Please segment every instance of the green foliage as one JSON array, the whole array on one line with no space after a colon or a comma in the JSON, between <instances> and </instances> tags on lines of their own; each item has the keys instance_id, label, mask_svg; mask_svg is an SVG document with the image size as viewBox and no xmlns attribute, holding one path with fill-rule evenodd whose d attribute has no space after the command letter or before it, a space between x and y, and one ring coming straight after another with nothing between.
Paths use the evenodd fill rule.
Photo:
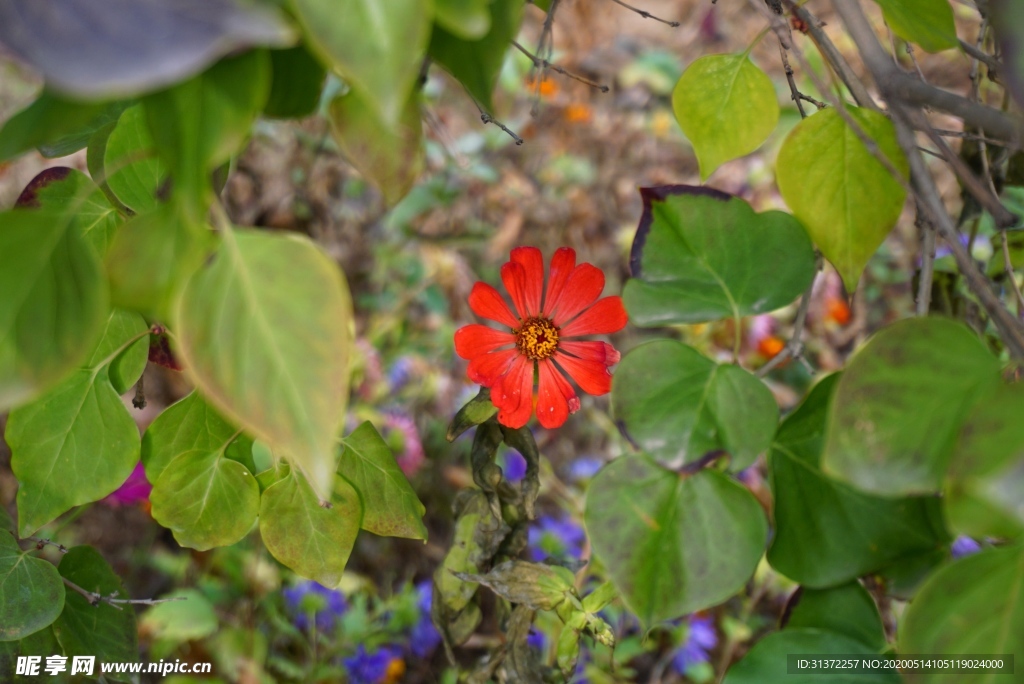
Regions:
<instances>
[{"instance_id":1,"label":"green foliage","mask_svg":"<svg viewBox=\"0 0 1024 684\"><path fill-rule=\"evenodd\" d=\"M819 629L800 628L784 630L772 633L757 642L744 658L730 669L724 681L725 684L781 684L792 681L794 675L788 673L787 664L789 654L815 654L819 656L837 655L852 656L878 656L878 651L843 634ZM801 681L835 684L897 684L902 681L898 672L888 671L866 674L856 674L839 671L815 674L799 673Z\"/></svg>"},{"instance_id":2,"label":"green foliage","mask_svg":"<svg viewBox=\"0 0 1024 684\"><path fill-rule=\"evenodd\" d=\"M92 358L44 396L11 412L4 436L12 452L11 466L20 483L17 499L20 535L28 536L72 507L98 500L112 492L125 481L139 459L140 441L138 430L112 383L110 368L115 359L146 335L147 328L141 318L132 317L128 320L109 325ZM118 380L122 386L133 384L138 378L124 375L129 370L141 372L141 364L129 362L119 367ZM105 355L100 350L114 350Z\"/></svg>"},{"instance_id":3,"label":"green foliage","mask_svg":"<svg viewBox=\"0 0 1024 684\"><path fill-rule=\"evenodd\" d=\"M378 535L426 540L428 532L421 519L426 511L395 461L394 455L371 423L365 422L342 440L343 450L339 459L338 472L359 494L363 511L361 528Z\"/></svg>"},{"instance_id":4,"label":"green foliage","mask_svg":"<svg viewBox=\"0 0 1024 684\"><path fill-rule=\"evenodd\" d=\"M960 323L940 318L919 318L898 322L877 333L851 360L838 384L832 403L822 461L823 469L865 491L887 496L938 492L941 487L964 415L983 394L994 391L1000 380L1000 365L974 333Z\"/></svg>"},{"instance_id":5,"label":"green foliage","mask_svg":"<svg viewBox=\"0 0 1024 684\"><path fill-rule=\"evenodd\" d=\"M844 635L873 649L882 650L887 643L878 609L872 597L859 582L853 582L827 589L801 588L792 600L796 604L791 609L786 629L806 628L827 630Z\"/></svg>"},{"instance_id":6,"label":"green foliage","mask_svg":"<svg viewBox=\"0 0 1024 684\"><path fill-rule=\"evenodd\" d=\"M755 213L747 202L711 189L687 186L670 186L641 189L645 209L631 250L630 265L633 278L627 282L623 296L631 321L638 326L655 326L676 323L694 323L767 312L788 304L810 284L815 272L812 247L803 228L789 215L778 211Z\"/></svg>"},{"instance_id":7,"label":"green foliage","mask_svg":"<svg viewBox=\"0 0 1024 684\"><path fill-rule=\"evenodd\" d=\"M288 49L270 51L271 69L270 91L263 112L265 116L276 118L300 118L314 113L318 106L326 75L326 70L309 51L305 46L301 45Z\"/></svg>"},{"instance_id":8,"label":"green foliage","mask_svg":"<svg viewBox=\"0 0 1024 684\"><path fill-rule=\"evenodd\" d=\"M52 564L21 552L13 537L4 531L0 531L0 642L17 641L42 629L54 622L60 614L64 605L65 589L57 570Z\"/></svg>"},{"instance_id":9,"label":"green foliage","mask_svg":"<svg viewBox=\"0 0 1024 684\"><path fill-rule=\"evenodd\" d=\"M243 229L224 230L221 243L210 264L193 276L182 294L176 316L180 350L195 381L205 397L234 422L265 442L304 472L321 500L329 500L336 466L334 447L347 400L348 359L351 343L351 305L346 285L334 263L308 240Z\"/></svg>"},{"instance_id":10,"label":"green foliage","mask_svg":"<svg viewBox=\"0 0 1024 684\"><path fill-rule=\"evenodd\" d=\"M909 608L903 620L899 643L900 651L908 653L981 654L1002 654L1019 653L1024 643L1024 594L1020 591L1024 580L1024 551L1018 542L1002 548L986 550L943 567L928 579ZM994 678L992 674L971 673L951 675L929 675L921 680L929 683L948 682L986 682Z\"/></svg>"},{"instance_id":11,"label":"green foliage","mask_svg":"<svg viewBox=\"0 0 1024 684\"><path fill-rule=\"evenodd\" d=\"M27 190L35 190L34 194L26 199L26 204L69 217L73 225L71 229L79 233L95 250L101 258L106 254L114 234L121 222L120 216L97 186L81 172L63 167L56 167L45 171L35 178Z\"/></svg>"},{"instance_id":12,"label":"green foliage","mask_svg":"<svg viewBox=\"0 0 1024 684\"><path fill-rule=\"evenodd\" d=\"M625 456L614 461L600 472L588 489L585 518L595 555L601 559L627 604L648 626L712 606L738 592L751 576L762 555L767 536L767 522L758 501L744 487L722 473L707 469L694 473L670 471L644 456Z\"/></svg>"},{"instance_id":13,"label":"green foliage","mask_svg":"<svg viewBox=\"0 0 1024 684\"><path fill-rule=\"evenodd\" d=\"M762 382L738 366L714 363L691 347L669 340L657 340L639 346L624 357L619 367L617 381L613 384L612 397L616 417L630 440L662 463L673 465L696 461L715 449L724 449L731 457L731 468L738 470L750 465L759 453L768 447L778 420L778 411L771 393Z\"/></svg>"},{"instance_id":14,"label":"green foliage","mask_svg":"<svg viewBox=\"0 0 1024 684\"><path fill-rule=\"evenodd\" d=\"M841 275L848 292L853 292L869 259L895 224L902 210L906 193L903 187L870 151L837 110L828 108L800 122L786 138L778 156L776 177L780 192L795 215L807 228L811 238ZM847 113L874 142L880 152L902 176L907 176L908 163L898 144L892 123L882 115L870 110L847 107Z\"/></svg>"},{"instance_id":15,"label":"green foliage","mask_svg":"<svg viewBox=\"0 0 1024 684\"><path fill-rule=\"evenodd\" d=\"M700 165L701 181L705 180L722 164L747 154L758 148L775 129L779 118L779 110L774 87L769 77L749 60L747 53L704 56L691 64L676 83L672 96L673 110L681 128L693 146Z\"/></svg>"},{"instance_id":16,"label":"green foliage","mask_svg":"<svg viewBox=\"0 0 1024 684\"><path fill-rule=\"evenodd\" d=\"M935 497L907 497L895 499L870 496L824 474L820 465L828 415L839 376L831 374L813 388L799 408L786 418L778 430L768 460L770 484L775 497L773 510L776 529L768 555L769 562L781 573L809 587L829 587L884 568L903 559L924 556L947 542L939 500Z\"/></svg>"},{"instance_id":17,"label":"green foliage","mask_svg":"<svg viewBox=\"0 0 1024 684\"><path fill-rule=\"evenodd\" d=\"M138 657L138 643L136 617L130 606L116 606L103 602L94 605L78 592L68 591L63 610L52 627L64 655L70 658L77 655L94 656L101 662L117 662L132 661ZM60 575L81 588L106 596L127 597L127 592L113 570L96 550L88 546L71 548L62 558L59 567ZM110 678L120 681L131 681L130 675L113 673Z\"/></svg>"},{"instance_id":18,"label":"green foliage","mask_svg":"<svg viewBox=\"0 0 1024 684\"><path fill-rule=\"evenodd\" d=\"M84 103L72 101L45 90L33 103L7 120L0 130L0 161L4 161L22 154L34 148L46 146L49 156L55 157L70 154L86 145L91 134L99 128L116 119L123 106L115 104L109 106L104 103Z\"/></svg>"},{"instance_id":19,"label":"green foliage","mask_svg":"<svg viewBox=\"0 0 1024 684\"><path fill-rule=\"evenodd\" d=\"M958 46L953 10L948 0L875 0L882 9L886 23L897 36L909 42L915 43L928 52L937 52Z\"/></svg>"},{"instance_id":20,"label":"green foliage","mask_svg":"<svg viewBox=\"0 0 1024 684\"><path fill-rule=\"evenodd\" d=\"M157 205L157 196L169 172L156 155L155 143L146 122L145 111L142 104L137 104L124 111L104 143L102 168L98 169L106 183L122 204L135 213L141 213L153 210Z\"/></svg>"}]
</instances>

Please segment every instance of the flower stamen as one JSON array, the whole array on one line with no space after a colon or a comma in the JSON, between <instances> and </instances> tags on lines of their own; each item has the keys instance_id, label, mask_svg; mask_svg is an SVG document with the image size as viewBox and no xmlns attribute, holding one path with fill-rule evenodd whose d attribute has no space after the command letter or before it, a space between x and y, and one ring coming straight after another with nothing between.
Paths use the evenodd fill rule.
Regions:
<instances>
[{"instance_id":1,"label":"flower stamen","mask_svg":"<svg viewBox=\"0 0 1024 684\"><path fill-rule=\"evenodd\" d=\"M513 331L516 336L516 346L519 351L530 360L543 360L553 355L558 348L559 336L559 329L552 321L546 318L529 318L523 322L522 326L517 330Z\"/></svg>"}]
</instances>

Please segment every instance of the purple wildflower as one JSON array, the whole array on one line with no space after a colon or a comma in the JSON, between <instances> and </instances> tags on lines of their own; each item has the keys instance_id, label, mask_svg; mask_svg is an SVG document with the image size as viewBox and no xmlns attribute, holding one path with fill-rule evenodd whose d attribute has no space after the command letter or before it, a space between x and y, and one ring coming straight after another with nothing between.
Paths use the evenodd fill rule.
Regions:
<instances>
[{"instance_id":1,"label":"purple wildflower","mask_svg":"<svg viewBox=\"0 0 1024 684\"><path fill-rule=\"evenodd\" d=\"M517 451L508 449L503 451L502 460L502 467L504 476L507 481L514 483L522 480L526 473L527 465L525 458Z\"/></svg>"},{"instance_id":2,"label":"purple wildflower","mask_svg":"<svg viewBox=\"0 0 1024 684\"><path fill-rule=\"evenodd\" d=\"M976 541L970 537L966 536L958 536L951 546L951 551L953 558L961 558L979 552L982 546Z\"/></svg>"},{"instance_id":3,"label":"purple wildflower","mask_svg":"<svg viewBox=\"0 0 1024 684\"><path fill-rule=\"evenodd\" d=\"M384 646L368 653L364 644L359 644L356 654L351 657L343 659L343 664L349 676L349 684L381 684L387 678L391 662L400 657L397 650L389 646Z\"/></svg>"},{"instance_id":4,"label":"purple wildflower","mask_svg":"<svg viewBox=\"0 0 1024 684\"><path fill-rule=\"evenodd\" d=\"M582 527L566 514L559 517L542 515L536 523L529 528L528 537L531 558L535 561L540 561L547 557L570 557L578 559L581 555L586 541L586 534Z\"/></svg>"},{"instance_id":5,"label":"purple wildflower","mask_svg":"<svg viewBox=\"0 0 1024 684\"><path fill-rule=\"evenodd\" d=\"M388 372L387 377L389 387L391 392L396 392L408 383L413 373L414 367L412 358L408 356L402 356L397 359Z\"/></svg>"},{"instance_id":6,"label":"purple wildflower","mask_svg":"<svg viewBox=\"0 0 1024 684\"><path fill-rule=\"evenodd\" d=\"M303 630L308 629L310 625L310 617L313 617L317 629L322 631L331 629L339 618L346 612L348 606L344 596L341 592L324 587L316 582L307 580L282 590L286 605L292 614L296 627Z\"/></svg>"},{"instance_id":7,"label":"purple wildflower","mask_svg":"<svg viewBox=\"0 0 1024 684\"><path fill-rule=\"evenodd\" d=\"M415 585L418 597L417 605L420 614L418 620L409 633L409 644L412 654L418 658L425 658L431 654L441 641L441 637L431 619L433 589L431 580L426 580Z\"/></svg>"},{"instance_id":8,"label":"purple wildflower","mask_svg":"<svg viewBox=\"0 0 1024 684\"><path fill-rule=\"evenodd\" d=\"M711 650L718 644L713 618L691 615L688 619L686 638L675 654L673 661L674 667L679 674L685 674L688 669L695 664L708 662Z\"/></svg>"},{"instance_id":9,"label":"purple wildflower","mask_svg":"<svg viewBox=\"0 0 1024 684\"><path fill-rule=\"evenodd\" d=\"M119 488L102 500L103 504L113 507L134 504L147 501L150 495L152 488L146 477L143 465L140 461L126 480Z\"/></svg>"},{"instance_id":10,"label":"purple wildflower","mask_svg":"<svg viewBox=\"0 0 1024 684\"><path fill-rule=\"evenodd\" d=\"M533 648L542 653L546 652L547 644L547 636L541 631L531 628L527 636L526 642L529 647Z\"/></svg>"},{"instance_id":11,"label":"purple wildflower","mask_svg":"<svg viewBox=\"0 0 1024 684\"><path fill-rule=\"evenodd\" d=\"M420 435L415 423L411 417L403 413L397 412L389 412L384 415L384 425L385 431L392 430L400 434L402 443L401 452L396 459L404 474L409 477L416 473L422 466L425 460L425 454Z\"/></svg>"}]
</instances>

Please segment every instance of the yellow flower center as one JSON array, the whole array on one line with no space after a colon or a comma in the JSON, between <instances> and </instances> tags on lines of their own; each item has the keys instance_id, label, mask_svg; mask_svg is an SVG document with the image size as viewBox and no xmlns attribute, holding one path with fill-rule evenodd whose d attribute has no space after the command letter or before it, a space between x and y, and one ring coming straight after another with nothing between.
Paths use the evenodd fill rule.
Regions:
<instances>
[{"instance_id":1,"label":"yellow flower center","mask_svg":"<svg viewBox=\"0 0 1024 684\"><path fill-rule=\"evenodd\" d=\"M559 337L559 329L547 318L531 318L526 320L518 331L513 331L516 335L516 346L521 353L531 360L541 360L552 356L558 347Z\"/></svg>"}]
</instances>

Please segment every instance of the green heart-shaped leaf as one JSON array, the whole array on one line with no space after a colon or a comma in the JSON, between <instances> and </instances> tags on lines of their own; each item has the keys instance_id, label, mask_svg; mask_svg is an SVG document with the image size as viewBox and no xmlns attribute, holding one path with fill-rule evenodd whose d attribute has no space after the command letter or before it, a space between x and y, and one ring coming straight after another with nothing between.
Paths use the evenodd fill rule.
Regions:
<instances>
[{"instance_id":1,"label":"green heart-shaped leaf","mask_svg":"<svg viewBox=\"0 0 1024 684\"><path fill-rule=\"evenodd\" d=\"M303 44L292 48L270 51L271 67L271 86L263 114L272 118L299 118L311 115L317 110L326 77L326 69L309 51Z\"/></svg>"},{"instance_id":2,"label":"green heart-shaped leaf","mask_svg":"<svg viewBox=\"0 0 1024 684\"><path fill-rule=\"evenodd\" d=\"M807 288L815 274L813 248L803 228L792 216L775 210L757 214L745 201L711 189L691 186L666 186L641 189L644 210L631 251L630 265L633 278L628 281L623 292L624 303L633 323L642 326L693 323L764 313L789 304Z\"/></svg>"},{"instance_id":3,"label":"green heart-shaped leaf","mask_svg":"<svg viewBox=\"0 0 1024 684\"><path fill-rule=\"evenodd\" d=\"M1008 547L989 549L953 562L934 573L920 590L901 620L899 647L900 653L923 653L949 655L972 654L1018 654L1024 649L1024 547L1017 544ZM924 680L931 682L946 681L969 684L998 681L999 677L986 673L962 674L941 677L933 676Z\"/></svg>"},{"instance_id":4,"label":"green heart-shaped leaf","mask_svg":"<svg viewBox=\"0 0 1024 684\"><path fill-rule=\"evenodd\" d=\"M866 264L895 224L902 210L906 193L903 187L869 151L836 110L831 108L819 112L800 122L787 137L779 151L776 176L780 192L787 204L806 227L814 242L843 278L847 291L853 292ZM847 107L847 111L902 176L907 176L908 163L897 141L894 126L885 116L871 110Z\"/></svg>"},{"instance_id":5,"label":"green heart-shaped leaf","mask_svg":"<svg viewBox=\"0 0 1024 684\"><path fill-rule=\"evenodd\" d=\"M119 371L122 382L130 379L132 347L145 338L148 329L140 318L129 316L107 327L106 335L94 349L111 352L94 354L89 366L81 368L44 396L11 412L4 436L12 452L11 466L20 484L17 497L18 515L21 537L28 536L72 507L98 500L114 491L126 480L139 460L140 440L138 429L112 384L109 376L111 364L120 357L127 359Z\"/></svg>"},{"instance_id":6,"label":"green heart-shaped leaf","mask_svg":"<svg viewBox=\"0 0 1024 684\"><path fill-rule=\"evenodd\" d=\"M612 401L615 415L620 427L632 442L665 464L674 466L693 461L716 449L723 449L731 455L730 467L739 470L752 463L758 454L769 447L778 419L778 409L772 394L762 382L738 366L717 364L687 345L669 340L657 340L637 346L623 358L616 372L612 390Z\"/></svg>"},{"instance_id":7,"label":"green heart-shaped leaf","mask_svg":"<svg viewBox=\"0 0 1024 684\"><path fill-rule=\"evenodd\" d=\"M780 426L768 458L770 483L774 498L775 533L767 558L774 568L791 579L812 587L828 587L877 571L901 560L929 554L948 542L942 519L941 501L936 497L912 497L893 499L869 496L823 474L820 465L828 412L839 376L831 375L817 383L800 406Z\"/></svg>"},{"instance_id":8,"label":"green heart-shaped leaf","mask_svg":"<svg viewBox=\"0 0 1024 684\"><path fill-rule=\"evenodd\" d=\"M333 588L338 585L360 528L362 509L357 492L343 479L337 479L329 507L320 505L320 499L301 475L292 470L291 475L280 480L266 489L262 494L259 515L261 535L267 548L276 559L300 575L313 580L328 588Z\"/></svg>"},{"instance_id":9,"label":"green heart-shaped leaf","mask_svg":"<svg viewBox=\"0 0 1024 684\"><path fill-rule=\"evenodd\" d=\"M99 188L82 172L66 167L51 167L37 175L18 199L18 205L47 210L66 215L75 229L95 248L97 254L102 257L106 252L113 235L121 221L117 212Z\"/></svg>"},{"instance_id":10,"label":"green heart-shaped leaf","mask_svg":"<svg viewBox=\"0 0 1024 684\"><path fill-rule=\"evenodd\" d=\"M706 180L721 164L754 151L765 141L775 128L779 118L779 108L775 90L770 78L743 54L708 55L699 58L688 67L675 86L672 96L673 110L681 128L693 146L700 166L701 181Z\"/></svg>"},{"instance_id":11,"label":"green heart-shaped leaf","mask_svg":"<svg viewBox=\"0 0 1024 684\"><path fill-rule=\"evenodd\" d=\"M370 422L365 422L342 440L343 450L339 459L338 473L354 487L361 498L363 510L362 528L377 535L426 540L428 532L421 519L426 511L399 467L391 450Z\"/></svg>"},{"instance_id":12,"label":"green heart-shaped leaf","mask_svg":"<svg viewBox=\"0 0 1024 684\"><path fill-rule=\"evenodd\" d=\"M136 213L143 213L154 209L158 203L157 195L168 175L168 170L157 156L155 145L146 121L143 105L137 104L124 111L106 141L102 166L107 185L120 202Z\"/></svg>"},{"instance_id":13,"label":"green heart-shaped leaf","mask_svg":"<svg viewBox=\"0 0 1024 684\"><path fill-rule=\"evenodd\" d=\"M832 404L822 463L823 469L865 491L885 496L937 492L941 487L960 428L968 412L980 398L996 390L1000 379L1000 364L971 329L958 322L940 318L918 318L899 321L876 333L852 358L839 382Z\"/></svg>"},{"instance_id":14,"label":"green heart-shaped leaf","mask_svg":"<svg viewBox=\"0 0 1024 684\"><path fill-rule=\"evenodd\" d=\"M68 592L63 611L52 627L65 656L94 656L102 662L132 661L139 658L138 633L135 614L130 606L118 607L102 602L94 606L78 592ZM90 546L77 546L62 556L59 567L61 576L88 591L124 599L130 598L120 579L99 553ZM118 681L132 681L131 675L124 673L109 673L109 677Z\"/></svg>"},{"instance_id":15,"label":"green heart-shaped leaf","mask_svg":"<svg viewBox=\"0 0 1024 684\"><path fill-rule=\"evenodd\" d=\"M224 232L212 262L193 276L179 299L176 328L182 358L204 397L233 422L265 442L303 471L322 500L329 500L336 472L335 444L344 418L347 398L352 316L347 286L336 264L308 239L233 228Z\"/></svg>"},{"instance_id":16,"label":"green heart-shaped leaf","mask_svg":"<svg viewBox=\"0 0 1024 684\"><path fill-rule=\"evenodd\" d=\"M65 588L57 569L50 563L21 552L13 537L5 531L0 531L0 641L17 641L42 629L55 621L64 607Z\"/></svg>"},{"instance_id":17,"label":"green heart-shaped leaf","mask_svg":"<svg viewBox=\"0 0 1024 684\"><path fill-rule=\"evenodd\" d=\"M795 675L788 671L789 654L814 654L818 656L878 656L879 652L842 634L824 630L803 628L799 629L787 629L769 634L757 642L743 658L729 669L723 684L791 684ZM847 673L840 670L830 670L825 673L814 673L802 671L796 677L802 682L826 684L899 684L902 680L898 672L892 671L864 674Z\"/></svg>"},{"instance_id":18,"label":"green heart-shaped leaf","mask_svg":"<svg viewBox=\"0 0 1024 684\"><path fill-rule=\"evenodd\" d=\"M763 553L767 535L767 522L758 500L740 484L723 473L706 469L688 476L663 468L645 456L626 456L613 461L596 476L588 488L585 512L586 527L596 556L606 565L610 576L631 609L648 625L713 606L740 591L753 573Z\"/></svg>"},{"instance_id":19,"label":"green heart-shaped leaf","mask_svg":"<svg viewBox=\"0 0 1024 684\"><path fill-rule=\"evenodd\" d=\"M826 630L847 636L872 649L881 650L886 646L886 638L878 607L869 592L856 580L843 585L825 589L801 588L791 601L786 629L810 628Z\"/></svg>"},{"instance_id":20,"label":"green heart-shaped leaf","mask_svg":"<svg viewBox=\"0 0 1024 684\"><path fill-rule=\"evenodd\" d=\"M0 215L0 315L0 412L34 398L49 389L84 359L101 333L109 312L107 290L97 256L76 228L70 216L46 211L15 210Z\"/></svg>"}]
</instances>

